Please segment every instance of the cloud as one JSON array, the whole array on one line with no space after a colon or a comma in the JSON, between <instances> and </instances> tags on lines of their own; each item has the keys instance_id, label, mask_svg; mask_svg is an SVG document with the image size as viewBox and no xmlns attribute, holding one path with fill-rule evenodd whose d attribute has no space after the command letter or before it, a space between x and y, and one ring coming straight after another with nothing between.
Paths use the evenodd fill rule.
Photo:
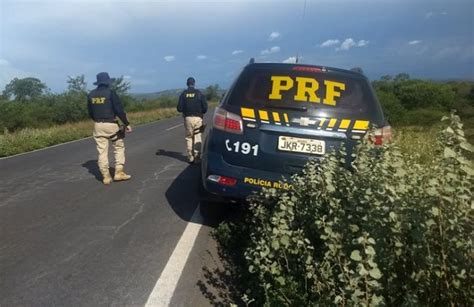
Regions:
<instances>
[{"instance_id":1,"label":"cloud","mask_svg":"<svg viewBox=\"0 0 474 307\"><path fill-rule=\"evenodd\" d=\"M8 26L14 26L20 30L32 27L48 32L59 27L68 33L75 37L93 38L104 37L117 36L121 35L128 30L133 22L133 16L128 8L123 9L123 5L112 5L111 1L100 1L94 4L94 10L91 10L89 1L55 1L47 0L45 1L12 1L8 4L11 13L8 17ZM104 13L107 12L107 22L104 22ZM95 30L100 28L100 32Z\"/></svg>"},{"instance_id":2,"label":"cloud","mask_svg":"<svg viewBox=\"0 0 474 307\"><path fill-rule=\"evenodd\" d=\"M208 58L206 55L198 55L197 54L196 59L200 60L204 60Z\"/></svg>"},{"instance_id":3,"label":"cloud","mask_svg":"<svg viewBox=\"0 0 474 307\"><path fill-rule=\"evenodd\" d=\"M331 39L327 40L320 45L321 48L333 46L338 44L341 42L337 39Z\"/></svg>"},{"instance_id":4,"label":"cloud","mask_svg":"<svg viewBox=\"0 0 474 307\"><path fill-rule=\"evenodd\" d=\"M280 51L280 47L278 46L273 46L273 47L261 51L261 55L265 55L269 54L278 53Z\"/></svg>"},{"instance_id":5,"label":"cloud","mask_svg":"<svg viewBox=\"0 0 474 307\"><path fill-rule=\"evenodd\" d=\"M282 61L282 63L296 63L296 57L292 56Z\"/></svg>"},{"instance_id":6,"label":"cloud","mask_svg":"<svg viewBox=\"0 0 474 307\"><path fill-rule=\"evenodd\" d=\"M275 47L271 47L270 50L271 53L275 53L280 51L280 47L278 46L273 46Z\"/></svg>"},{"instance_id":7,"label":"cloud","mask_svg":"<svg viewBox=\"0 0 474 307\"><path fill-rule=\"evenodd\" d=\"M425 13L424 17L426 18L424 19L428 19L436 17L442 15L440 16L445 16L449 14L445 11L439 12L434 12L430 11L430 12Z\"/></svg>"},{"instance_id":8,"label":"cloud","mask_svg":"<svg viewBox=\"0 0 474 307\"><path fill-rule=\"evenodd\" d=\"M278 32L273 32L269 35L268 39L269 41L273 41L279 38L282 35Z\"/></svg>"},{"instance_id":9,"label":"cloud","mask_svg":"<svg viewBox=\"0 0 474 307\"><path fill-rule=\"evenodd\" d=\"M337 51L342 50L348 50L357 45L355 41L351 38L347 38L349 39L345 39L343 43L339 46L341 47L336 48Z\"/></svg>"},{"instance_id":10,"label":"cloud","mask_svg":"<svg viewBox=\"0 0 474 307\"><path fill-rule=\"evenodd\" d=\"M175 56L173 55L166 55L168 56L164 56L163 59L167 62L171 62L175 60Z\"/></svg>"},{"instance_id":11,"label":"cloud","mask_svg":"<svg viewBox=\"0 0 474 307\"><path fill-rule=\"evenodd\" d=\"M129 75L125 75L124 74L123 79L128 80L132 79L133 78Z\"/></svg>"},{"instance_id":12,"label":"cloud","mask_svg":"<svg viewBox=\"0 0 474 307\"><path fill-rule=\"evenodd\" d=\"M9 64L9 63L6 59L0 58L0 66L8 66Z\"/></svg>"},{"instance_id":13,"label":"cloud","mask_svg":"<svg viewBox=\"0 0 474 307\"><path fill-rule=\"evenodd\" d=\"M467 45L463 46L448 46L439 48L435 54L432 56L435 61L447 60L452 61L472 61L474 58L474 45Z\"/></svg>"},{"instance_id":14,"label":"cloud","mask_svg":"<svg viewBox=\"0 0 474 307\"><path fill-rule=\"evenodd\" d=\"M414 40L407 43L410 45L416 45L421 43L423 41L419 40Z\"/></svg>"},{"instance_id":15,"label":"cloud","mask_svg":"<svg viewBox=\"0 0 474 307\"><path fill-rule=\"evenodd\" d=\"M232 53L232 55L236 55L240 54L244 52L243 50L234 50Z\"/></svg>"},{"instance_id":16,"label":"cloud","mask_svg":"<svg viewBox=\"0 0 474 307\"><path fill-rule=\"evenodd\" d=\"M336 51L346 51L354 47L364 47L368 45L370 41L366 40L359 40L357 43L354 39L350 38L347 38L342 42L340 46L336 48Z\"/></svg>"}]
</instances>

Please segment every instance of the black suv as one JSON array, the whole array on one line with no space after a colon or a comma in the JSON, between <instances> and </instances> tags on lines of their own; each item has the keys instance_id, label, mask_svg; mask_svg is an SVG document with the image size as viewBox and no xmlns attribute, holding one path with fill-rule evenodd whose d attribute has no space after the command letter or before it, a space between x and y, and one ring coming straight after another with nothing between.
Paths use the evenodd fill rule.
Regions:
<instances>
[{"instance_id":1,"label":"black suv","mask_svg":"<svg viewBox=\"0 0 474 307\"><path fill-rule=\"evenodd\" d=\"M215 111L212 127L204 143L202 166L202 186L208 193L234 199L243 199L262 187L281 188L288 188L288 184L281 180L301 170L310 157L321 158L331 150L337 149L344 143L350 155L355 144L364 137L370 127L377 127L373 140L378 146L391 139L391 128L386 124L381 107L367 78L361 72L327 67L295 64L253 63L246 66L228 91Z\"/></svg>"}]
</instances>

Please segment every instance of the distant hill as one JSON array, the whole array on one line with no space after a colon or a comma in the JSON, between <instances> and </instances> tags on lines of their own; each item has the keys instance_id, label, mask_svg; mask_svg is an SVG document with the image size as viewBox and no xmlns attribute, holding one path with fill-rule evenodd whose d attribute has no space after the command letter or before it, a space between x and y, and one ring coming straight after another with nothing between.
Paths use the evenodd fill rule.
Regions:
<instances>
[{"instance_id":1,"label":"distant hill","mask_svg":"<svg viewBox=\"0 0 474 307\"><path fill-rule=\"evenodd\" d=\"M147 93L131 93L130 95L135 98L139 100L150 100L157 99L163 97L178 97L183 90L184 89L168 89L170 90L165 90L157 92Z\"/></svg>"},{"instance_id":2,"label":"distant hill","mask_svg":"<svg viewBox=\"0 0 474 307\"><path fill-rule=\"evenodd\" d=\"M180 94L184 89L185 88L181 89L172 89L155 92L149 93L130 93L130 95L138 100L151 100L160 98L165 97L178 97ZM225 92L225 90L219 88L218 92L219 96L222 96ZM205 89L201 89L202 92Z\"/></svg>"}]
</instances>

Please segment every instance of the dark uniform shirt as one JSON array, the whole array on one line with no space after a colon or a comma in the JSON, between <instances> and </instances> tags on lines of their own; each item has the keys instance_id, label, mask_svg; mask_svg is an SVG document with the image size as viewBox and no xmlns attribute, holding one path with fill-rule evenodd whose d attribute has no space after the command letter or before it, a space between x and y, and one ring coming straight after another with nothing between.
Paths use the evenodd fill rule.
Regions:
<instances>
[{"instance_id":1,"label":"dark uniform shirt","mask_svg":"<svg viewBox=\"0 0 474 307\"><path fill-rule=\"evenodd\" d=\"M129 124L127 117L122 104L118 96L115 91L111 90L108 86L104 85L99 85L98 87L90 92L88 96L88 107L89 117L96 122L115 122L116 117L120 118L124 125L128 126Z\"/></svg>"},{"instance_id":2,"label":"dark uniform shirt","mask_svg":"<svg viewBox=\"0 0 474 307\"><path fill-rule=\"evenodd\" d=\"M188 89L183 91L180 96L177 108L178 112L182 112L184 117L191 116L195 116L202 117L207 111L208 107L206 99L204 95L198 90L193 87L188 87Z\"/></svg>"}]
</instances>

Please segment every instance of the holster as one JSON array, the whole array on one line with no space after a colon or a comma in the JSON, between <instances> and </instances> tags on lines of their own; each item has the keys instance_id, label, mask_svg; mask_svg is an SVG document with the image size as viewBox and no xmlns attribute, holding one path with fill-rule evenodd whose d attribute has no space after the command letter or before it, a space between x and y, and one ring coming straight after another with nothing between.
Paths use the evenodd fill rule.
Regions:
<instances>
[{"instance_id":1,"label":"holster","mask_svg":"<svg viewBox=\"0 0 474 307\"><path fill-rule=\"evenodd\" d=\"M126 126L122 124L123 125L119 125L119 130L114 134L109 137L110 140L114 142L120 139L124 139L126 134Z\"/></svg>"},{"instance_id":2,"label":"holster","mask_svg":"<svg viewBox=\"0 0 474 307\"><path fill-rule=\"evenodd\" d=\"M200 133L204 133L206 126L207 125L203 124L201 126L195 129L194 129L193 133L195 134Z\"/></svg>"}]
</instances>

